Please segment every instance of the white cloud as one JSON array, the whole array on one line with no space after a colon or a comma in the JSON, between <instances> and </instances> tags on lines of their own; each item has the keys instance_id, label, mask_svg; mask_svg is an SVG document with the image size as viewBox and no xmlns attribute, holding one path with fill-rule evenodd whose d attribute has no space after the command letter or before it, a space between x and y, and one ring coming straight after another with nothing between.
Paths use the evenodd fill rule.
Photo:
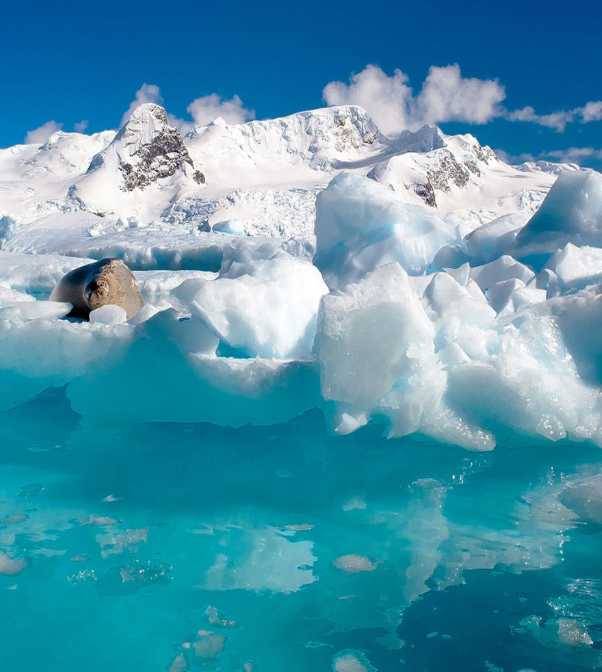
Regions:
<instances>
[{"instance_id":1,"label":"white cloud","mask_svg":"<svg viewBox=\"0 0 602 672\"><path fill-rule=\"evenodd\" d=\"M356 104L364 108L383 132L388 135L399 133L405 129L415 129L427 123L434 124L450 121L462 121L474 124L483 124L504 113L499 104L505 97L505 89L495 80L481 80L474 78L463 78L459 66L455 64L443 67L432 66L419 94L415 97L408 83L408 77L398 68L391 77L387 75L378 66L369 65L362 71L351 76L349 86L342 82L331 82L323 89L323 98L328 105Z\"/></svg>"},{"instance_id":2,"label":"white cloud","mask_svg":"<svg viewBox=\"0 0 602 672\"><path fill-rule=\"evenodd\" d=\"M549 151L544 153L545 158L549 158L563 162L575 163L580 164L588 160L602 160L602 150L596 149L590 147L586 148L572 147L564 150L557 150Z\"/></svg>"},{"instance_id":3,"label":"white cloud","mask_svg":"<svg viewBox=\"0 0 602 672\"><path fill-rule=\"evenodd\" d=\"M545 127L554 129L559 132L564 132L567 124L572 123L580 119L581 123L587 123L602 120L602 101L590 101L583 106L567 111L560 111L544 115L540 115L535 112L534 108L530 106L508 113L506 118L511 121L518 121L535 123Z\"/></svg>"},{"instance_id":4,"label":"white cloud","mask_svg":"<svg viewBox=\"0 0 602 672\"><path fill-rule=\"evenodd\" d=\"M496 149L495 153L502 161L514 165L528 161L533 162L544 160L565 163L574 163L580 165L592 160L597 161L602 159L602 150L591 148L593 147L571 147L571 148L560 150L545 151L536 156L529 153L525 153L517 155L512 155L501 149Z\"/></svg>"},{"instance_id":5,"label":"white cloud","mask_svg":"<svg viewBox=\"0 0 602 672\"><path fill-rule=\"evenodd\" d=\"M84 133L87 129L89 124L89 120L82 120L74 125L74 128L75 132L80 133Z\"/></svg>"},{"instance_id":6,"label":"white cloud","mask_svg":"<svg viewBox=\"0 0 602 672\"><path fill-rule=\"evenodd\" d=\"M554 129L559 132L563 132L567 124L574 121L575 116L574 112L561 111L545 115L540 115L536 113L533 107L527 105L527 107L508 113L506 117L509 121L531 122L545 127Z\"/></svg>"},{"instance_id":7,"label":"white cloud","mask_svg":"<svg viewBox=\"0 0 602 672\"><path fill-rule=\"evenodd\" d=\"M602 120L602 101L595 101L597 102L590 101L583 107L579 109L579 114L581 115L583 123Z\"/></svg>"},{"instance_id":8,"label":"white cloud","mask_svg":"<svg viewBox=\"0 0 602 672\"><path fill-rule=\"evenodd\" d=\"M482 80L475 78L462 78L459 65L455 64L444 67L432 66L417 99L418 116L428 123L436 124L451 121L467 122L473 124L485 124L494 118L503 115L503 110L498 106L505 97L505 88L496 80Z\"/></svg>"},{"instance_id":9,"label":"white cloud","mask_svg":"<svg viewBox=\"0 0 602 672\"><path fill-rule=\"evenodd\" d=\"M242 101L238 95L234 95L231 100L223 100L217 94L213 93L196 99L187 107L187 111L192 117L196 125L205 125L213 121L218 117L222 118L229 124L239 124L255 118L255 111L244 108Z\"/></svg>"},{"instance_id":10,"label":"white cloud","mask_svg":"<svg viewBox=\"0 0 602 672\"><path fill-rule=\"evenodd\" d=\"M580 107L566 111L559 111L548 114L538 114L531 105L518 110L509 111L501 105L506 96L505 87L497 81L462 77L459 64L444 66L432 66L417 96L408 83L408 76L398 69L390 77L377 65L369 65L360 72L352 75L349 84L338 81L328 83L323 91L323 98L328 105L340 105L353 104L363 106L386 136L396 134L405 129L414 130L426 123L437 124L453 121L471 124L484 124L496 118L504 118L510 121L528 122L563 132L568 124L578 121L585 123L602 120L602 101L591 101Z\"/></svg>"},{"instance_id":11,"label":"white cloud","mask_svg":"<svg viewBox=\"0 0 602 672\"><path fill-rule=\"evenodd\" d=\"M342 82L331 82L323 89L323 98L328 105L342 105L353 104L362 106L374 120L378 127L387 135L398 133L402 130L414 125L411 115L413 99L412 89L407 85L408 77L401 70L396 69L393 76L387 76L378 66L368 65L364 70L351 76L349 86Z\"/></svg>"},{"instance_id":12,"label":"white cloud","mask_svg":"<svg viewBox=\"0 0 602 672\"><path fill-rule=\"evenodd\" d=\"M171 114L167 114L170 125L175 126L184 134L188 132L195 126L203 126L208 124L220 117L229 124L240 124L255 118L255 112L244 107L242 101L238 95L234 95L231 100L223 100L218 94L214 93L209 95L197 98L188 105L187 110L193 120L192 122L177 117Z\"/></svg>"},{"instance_id":13,"label":"white cloud","mask_svg":"<svg viewBox=\"0 0 602 672\"><path fill-rule=\"evenodd\" d=\"M39 127L28 132L25 137L24 142L26 144L36 144L40 145L46 142L51 135L61 129L64 124L51 120Z\"/></svg>"},{"instance_id":14,"label":"white cloud","mask_svg":"<svg viewBox=\"0 0 602 672\"><path fill-rule=\"evenodd\" d=\"M144 83L140 89L136 92L134 102L133 100L128 109L124 114L121 121L120 126L124 125L136 108L145 103L155 103L160 105L164 102L158 86Z\"/></svg>"},{"instance_id":15,"label":"white cloud","mask_svg":"<svg viewBox=\"0 0 602 672\"><path fill-rule=\"evenodd\" d=\"M195 99L188 105L187 111L194 121L182 119L170 113L167 114L169 124L178 128L184 134L191 130L195 125L205 125L220 117L230 124L242 123L255 118L255 112L244 107L242 101L238 95L234 95L231 100L224 100L217 93L212 94ZM125 123L136 108L145 103L153 103L162 105L163 99L158 86L145 83L136 93L135 98L122 118L121 125Z\"/></svg>"},{"instance_id":16,"label":"white cloud","mask_svg":"<svg viewBox=\"0 0 602 672\"><path fill-rule=\"evenodd\" d=\"M529 153L523 153L516 155L511 154L502 149L499 148L494 150L494 152L498 159L508 164L513 165L519 164L527 161L534 162L538 159L533 155Z\"/></svg>"}]
</instances>

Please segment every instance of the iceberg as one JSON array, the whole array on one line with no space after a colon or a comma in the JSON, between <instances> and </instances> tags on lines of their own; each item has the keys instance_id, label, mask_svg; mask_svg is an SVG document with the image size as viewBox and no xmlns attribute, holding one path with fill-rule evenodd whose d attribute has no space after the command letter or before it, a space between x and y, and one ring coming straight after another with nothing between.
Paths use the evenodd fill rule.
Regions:
<instances>
[{"instance_id":1,"label":"iceberg","mask_svg":"<svg viewBox=\"0 0 602 672\"><path fill-rule=\"evenodd\" d=\"M411 275L421 275L432 261L438 250L447 245L460 241L458 231L434 214L418 206L405 203L399 196L385 187L368 179L344 172L331 181L328 187L319 194L316 200L316 251L314 262L322 273L329 287L338 288L360 279L380 266L396 261Z\"/></svg>"},{"instance_id":2,"label":"iceberg","mask_svg":"<svg viewBox=\"0 0 602 672\"><path fill-rule=\"evenodd\" d=\"M430 127L392 139L383 135L360 107L342 106L271 120L229 125L221 119L181 136L159 106L145 103L118 134L54 134L47 143L0 150L0 551L0 593L3 599L0 669L106 672L118 668L188 672L194 669L382 671L407 669L597 669L601 663L602 582L597 564L602 504L602 259L600 174L535 164L510 167L470 136L447 136ZM147 305L131 320L114 304L92 311L89 322L67 317L71 304L47 300L64 273L108 255L120 256L134 272Z\"/></svg>"},{"instance_id":3,"label":"iceberg","mask_svg":"<svg viewBox=\"0 0 602 672\"><path fill-rule=\"evenodd\" d=\"M512 248L514 255L519 258L548 256L569 243L579 246L602 247L602 175L591 170L562 171L539 209L525 227L521 229Z\"/></svg>"}]
</instances>

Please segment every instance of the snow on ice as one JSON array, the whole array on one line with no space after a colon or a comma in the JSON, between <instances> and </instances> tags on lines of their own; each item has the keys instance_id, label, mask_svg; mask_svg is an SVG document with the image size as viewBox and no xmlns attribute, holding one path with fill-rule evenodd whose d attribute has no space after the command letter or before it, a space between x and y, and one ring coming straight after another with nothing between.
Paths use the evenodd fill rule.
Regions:
<instances>
[{"instance_id":1,"label":"snow on ice","mask_svg":"<svg viewBox=\"0 0 602 672\"><path fill-rule=\"evenodd\" d=\"M360 107L342 106L230 127L220 119L183 137L168 124L164 109L152 103L140 105L120 131L91 135L56 133L42 146L24 145L0 151L0 339L0 406L6 410L31 398L50 385L65 385L73 406L88 422L201 421L233 425L278 423L312 408L322 408L334 433L347 434L371 422L383 423L388 437L412 435L476 450L491 450L501 437L533 441L586 440L602 446L602 371L598 339L601 310L602 250L602 175L567 165L562 171L539 165L508 166L470 135L449 137L430 127L392 139L383 135ZM90 260L118 255L135 270L148 306L128 322L118 307L106 306L92 313L89 323L63 319L70 307L45 300L61 275ZM99 389L123 390L121 403L107 403L99 414Z\"/></svg>"}]
</instances>

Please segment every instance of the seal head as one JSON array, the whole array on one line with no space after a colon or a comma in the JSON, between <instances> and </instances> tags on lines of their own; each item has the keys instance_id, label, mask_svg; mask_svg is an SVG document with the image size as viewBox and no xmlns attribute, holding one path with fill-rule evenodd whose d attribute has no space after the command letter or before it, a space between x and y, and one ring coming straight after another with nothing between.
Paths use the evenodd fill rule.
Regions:
<instances>
[{"instance_id":1,"label":"seal head","mask_svg":"<svg viewBox=\"0 0 602 672\"><path fill-rule=\"evenodd\" d=\"M85 290L85 298L86 302L90 308L90 310L94 310L111 302L108 300L109 294L109 284L107 281L100 278L95 278L86 285Z\"/></svg>"}]
</instances>

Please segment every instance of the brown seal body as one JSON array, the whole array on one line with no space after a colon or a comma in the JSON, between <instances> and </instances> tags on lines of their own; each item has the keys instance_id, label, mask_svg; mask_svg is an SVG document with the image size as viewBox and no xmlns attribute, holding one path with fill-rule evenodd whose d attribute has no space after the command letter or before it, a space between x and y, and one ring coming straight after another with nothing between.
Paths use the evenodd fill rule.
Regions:
<instances>
[{"instance_id":1,"label":"brown seal body","mask_svg":"<svg viewBox=\"0 0 602 672\"><path fill-rule=\"evenodd\" d=\"M91 311L108 304L121 306L126 312L128 319L134 316L144 305L137 280L124 262L118 259L108 258L76 269L68 273L61 279L52 292L49 300L72 303L73 308L67 317L74 317L88 319Z\"/></svg>"}]
</instances>

